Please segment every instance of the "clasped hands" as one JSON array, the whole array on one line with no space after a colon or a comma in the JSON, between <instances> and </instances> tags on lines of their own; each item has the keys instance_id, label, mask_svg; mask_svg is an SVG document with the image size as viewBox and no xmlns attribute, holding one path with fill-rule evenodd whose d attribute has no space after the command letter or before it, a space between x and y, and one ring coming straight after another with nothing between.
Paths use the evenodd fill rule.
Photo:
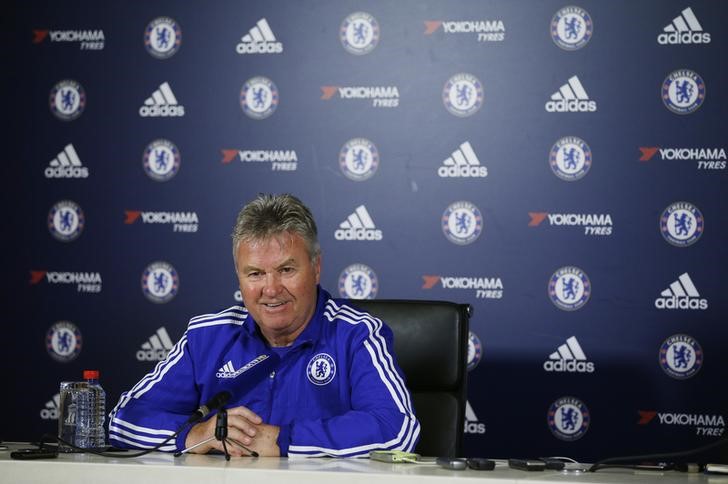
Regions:
<instances>
[{"instance_id":1,"label":"clasped hands","mask_svg":"<svg viewBox=\"0 0 728 484\"><path fill-rule=\"evenodd\" d=\"M262 418L243 405L227 409L227 451L232 456L247 456L251 454L235 443L238 442L247 448L256 452L261 456L280 456L280 450L277 443L280 427L263 423ZM185 446L190 447L215 435L216 418L211 418L206 421L194 425L186 437ZM212 449L223 451L223 446L221 441L214 439L206 444L195 448L192 452L203 454Z\"/></svg>"}]
</instances>

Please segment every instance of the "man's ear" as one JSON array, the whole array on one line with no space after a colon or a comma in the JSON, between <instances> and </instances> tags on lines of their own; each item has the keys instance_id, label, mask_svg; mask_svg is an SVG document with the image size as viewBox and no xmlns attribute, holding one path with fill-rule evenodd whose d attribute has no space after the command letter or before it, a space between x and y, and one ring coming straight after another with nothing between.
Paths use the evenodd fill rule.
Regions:
<instances>
[{"instance_id":1,"label":"man's ear","mask_svg":"<svg viewBox=\"0 0 728 484\"><path fill-rule=\"evenodd\" d=\"M319 252L318 256L317 254L313 263L315 274L315 279L317 284L319 284L320 280L321 266L321 255Z\"/></svg>"}]
</instances>

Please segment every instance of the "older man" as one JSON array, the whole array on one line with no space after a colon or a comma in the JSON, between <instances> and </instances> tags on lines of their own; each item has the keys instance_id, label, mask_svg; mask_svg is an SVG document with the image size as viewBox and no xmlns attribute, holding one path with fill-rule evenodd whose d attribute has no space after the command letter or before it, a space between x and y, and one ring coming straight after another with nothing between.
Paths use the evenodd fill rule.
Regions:
<instances>
[{"instance_id":1,"label":"older man","mask_svg":"<svg viewBox=\"0 0 728 484\"><path fill-rule=\"evenodd\" d=\"M112 412L109 430L110 442L119 447L151 448L178 430L197 407L222 389L232 392L233 400L227 411L227 434L233 444L226 447L230 455L248 455L251 450L265 456L366 456L372 450L413 450L420 434L409 393L392 352L392 331L379 320L334 298L320 287L321 257L316 225L309 209L292 195L261 195L240 210L233 232L233 254L244 306L235 306L218 313L192 317L186 331L167 358L123 396ZM214 439L216 419L211 418L179 433L175 442L161 449L173 451L195 446L193 453L224 449L221 441ZM271 372L248 388L234 381L247 375L239 370L269 357L278 364Z\"/></svg>"}]
</instances>

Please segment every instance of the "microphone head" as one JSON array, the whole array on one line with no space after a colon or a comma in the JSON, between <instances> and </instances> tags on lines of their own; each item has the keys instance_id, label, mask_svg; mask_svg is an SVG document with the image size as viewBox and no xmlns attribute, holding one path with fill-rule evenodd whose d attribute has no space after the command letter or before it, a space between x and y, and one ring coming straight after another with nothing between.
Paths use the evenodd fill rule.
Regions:
<instances>
[{"instance_id":1,"label":"microphone head","mask_svg":"<svg viewBox=\"0 0 728 484\"><path fill-rule=\"evenodd\" d=\"M209 410L213 410L218 409L226 404L232 399L232 395L229 391L225 390L218 393L210 399L206 406L207 406Z\"/></svg>"}]
</instances>

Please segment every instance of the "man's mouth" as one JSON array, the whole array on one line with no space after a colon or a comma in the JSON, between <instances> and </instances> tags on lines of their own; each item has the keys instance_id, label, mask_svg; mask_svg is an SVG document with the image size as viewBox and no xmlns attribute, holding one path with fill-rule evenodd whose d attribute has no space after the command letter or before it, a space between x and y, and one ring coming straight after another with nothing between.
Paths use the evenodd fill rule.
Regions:
<instances>
[{"instance_id":1,"label":"man's mouth","mask_svg":"<svg viewBox=\"0 0 728 484\"><path fill-rule=\"evenodd\" d=\"M263 303L264 306L270 308L274 308L282 306L286 302L277 302L275 303Z\"/></svg>"}]
</instances>

